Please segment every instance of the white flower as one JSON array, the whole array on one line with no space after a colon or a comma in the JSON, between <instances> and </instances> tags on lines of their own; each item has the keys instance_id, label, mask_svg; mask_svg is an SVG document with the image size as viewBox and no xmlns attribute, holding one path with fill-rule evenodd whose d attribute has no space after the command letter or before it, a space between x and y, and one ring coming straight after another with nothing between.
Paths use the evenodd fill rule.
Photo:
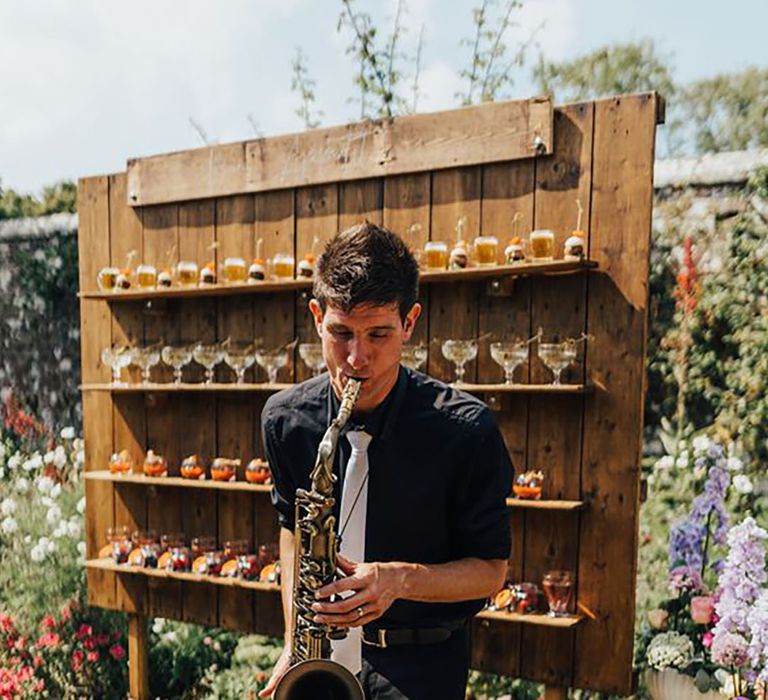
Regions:
<instances>
[{"instance_id":1,"label":"white flower","mask_svg":"<svg viewBox=\"0 0 768 700\"><path fill-rule=\"evenodd\" d=\"M699 435L693 439L693 448L696 455L704 453L709 449L710 443L709 438L705 435Z\"/></svg>"},{"instance_id":2,"label":"white flower","mask_svg":"<svg viewBox=\"0 0 768 700\"><path fill-rule=\"evenodd\" d=\"M16 489L18 493L24 493L28 490L29 486L29 482L26 478L20 477L16 482Z\"/></svg>"},{"instance_id":3,"label":"white flower","mask_svg":"<svg viewBox=\"0 0 768 700\"><path fill-rule=\"evenodd\" d=\"M81 558L85 558L86 554L86 543L83 541L81 541L77 543L77 549L79 554Z\"/></svg>"},{"instance_id":4,"label":"white flower","mask_svg":"<svg viewBox=\"0 0 768 700\"><path fill-rule=\"evenodd\" d=\"M50 540L46 543L46 548L48 553L52 553L56 551L57 549L57 545L54 541Z\"/></svg>"},{"instance_id":5,"label":"white flower","mask_svg":"<svg viewBox=\"0 0 768 700\"><path fill-rule=\"evenodd\" d=\"M79 539L81 532L81 528L80 523L73 518L66 523L67 532L69 536L73 539Z\"/></svg>"},{"instance_id":6,"label":"white flower","mask_svg":"<svg viewBox=\"0 0 768 700\"><path fill-rule=\"evenodd\" d=\"M82 439L78 437L73 440L72 447L74 451L82 450L84 446L84 443Z\"/></svg>"},{"instance_id":7,"label":"white flower","mask_svg":"<svg viewBox=\"0 0 768 700\"><path fill-rule=\"evenodd\" d=\"M42 249L38 249L34 251L33 257L35 261L41 262L45 260L45 251Z\"/></svg>"},{"instance_id":8,"label":"white flower","mask_svg":"<svg viewBox=\"0 0 768 700\"><path fill-rule=\"evenodd\" d=\"M52 525L58 523L61 518L61 509L56 505L54 505L49 508L46 518L47 522Z\"/></svg>"},{"instance_id":9,"label":"white flower","mask_svg":"<svg viewBox=\"0 0 768 700\"><path fill-rule=\"evenodd\" d=\"M70 358L65 357L60 361L59 366L59 370L62 372L69 372L72 368L72 362Z\"/></svg>"},{"instance_id":10,"label":"white flower","mask_svg":"<svg viewBox=\"0 0 768 700\"><path fill-rule=\"evenodd\" d=\"M43 460L46 465L48 465L52 463L54 458L54 453L53 451L49 451L44 455Z\"/></svg>"},{"instance_id":11,"label":"white flower","mask_svg":"<svg viewBox=\"0 0 768 700\"><path fill-rule=\"evenodd\" d=\"M47 476L42 476L37 479L36 483L38 491L43 494L49 493L54 484L53 480Z\"/></svg>"},{"instance_id":12,"label":"white flower","mask_svg":"<svg viewBox=\"0 0 768 700\"><path fill-rule=\"evenodd\" d=\"M688 458L681 455L675 460L675 466L679 468L687 468L688 464Z\"/></svg>"},{"instance_id":13,"label":"white flower","mask_svg":"<svg viewBox=\"0 0 768 700\"><path fill-rule=\"evenodd\" d=\"M55 483L51 489L50 492L50 497L55 499L56 497L57 499L61 492L61 486L59 483Z\"/></svg>"},{"instance_id":14,"label":"white flower","mask_svg":"<svg viewBox=\"0 0 768 700\"><path fill-rule=\"evenodd\" d=\"M6 497L0 504L0 513L5 516L12 515L16 510L16 502L10 497Z\"/></svg>"},{"instance_id":15,"label":"white flower","mask_svg":"<svg viewBox=\"0 0 768 700\"><path fill-rule=\"evenodd\" d=\"M46 554L45 549L38 544L32 547L30 554L32 561L36 563L42 562L45 558Z\"/></svg>"},{"instance_id":16,"label":"white flower","mask_svg":"<svg viewBox=\"0 0 768 700\"><path fill-rule=\"evenodd\" d=\"M657 469L668 469L674 466L675 460L673 456L669 455L666 455L657 460L655 467Z\"/></svg>"},{"instance_id":17,"label":"white flower","mask_svg":"<svg viewBox=\"0 0 768 700\"><path fill-rule=\"evenodd\" d=\"M53 499L48 496L42 496L39 500L40 504L44 507L46 508L50 508L55 502Z\"/></svg>"},{"instance_id":18,"label":"white flower","mask_svg":"<svg viewBox=\"0 0 768 700\"><path fill-rule=\"evenodd\" d=\"M67 455L65 450L63 446L57 446L54 452L53 462L57 468L61 469L66 465L67 461Z\"/></svg>"},{"instance_id":19,"label":"white flower","mask_svg":"<svg viewBox=\"0 0 768 700\"><path fill-rule=\"evenodd\" d=\"M748 494L753 492L754 488L752 483L750 479L747 475L743 474L737 474L733 479L733 485L737 492L741 494Z\"/></svg>"},{"instance_id":20,"label":"white flower","mask_svg":"<svg viewBox=\"0 0 768 700\"><path fill-rule=\"evenodd\" d=\"M0 461L2 461L5 457L7 453L7 449L4 443L0 441Z\"/></svg>"},{"instance_id":21,"label":"white flower","mask_svg":"<svg viewBox=\"0 0 768 700\"><path fill-rule=\"evenodd\" d=\"M65 440L73 440L75 437L75 430L73 426L69 426L62 429L60 433L60 437Z\"/></svg>"},{"instance_id":22,"label":"white flower","mask_svg":"<svg viewBox=\"0 0 768 700\"><path fill-rule=\"evenodd\" d=\"M17 452L9 458L8 462L8 466L10 470L14 470L18 468L22 461L22 456Z\"/></svg>"},{"instance_id":23,"label":"white flower","mask_svg":"<svg viewBox=\"0 0 768 700\"><path fill-rule=\"evenodd\" d=\"M727 466L729 470L734 471L740 471L743 467L743 463L741 459L737 457L732 456L727 458Z\"/></svg>"},{"instance_id":24,"label":"white flower","mask_svg":"<svg viewBox=\"0 0 768 700\"><path fill-rule=\"evenodd\" d=\"M81 497L78 502L76 506L76 509L78 513L82 515L85 511L86 501L85 497Z\"/></svg>"},{"instance_id":25,"label":"white flower","mask_svg":"<svg viewBox=\"0 0 768 700\"><path fill-rule=\"evenodd\" d=\"M657 670L663 670L670 667L681 669L687 666L693 655L693 644L687 636L674 632L665 632L654 636L647 650L646 655L649 666Z\"/></svg>"},{"instance_id":26,"label":"white flower","mask_svg":"<svg viewBox=\"0 0 768 700\"><path fill-rule=\"evenodd\" d=\"M57 539L63 537L67 534L67 525L65 521L61 521L57 526L52 533L52 537Z\"/></svg>"},{"instance_id":27,"label":"white flower","mask_svg":"<svg viewBox=\"0 0 768 700\"><path fill-rule=\"evenodd\" d=\"M17 523L13 517L9 515L0 522L0 528L4 534L12 534L18 530L18 526Z\"/></svg>"},{"instance_id":28,"label":"white flower","mask_svg":"<svg viewBox=\"0 0 768 700\"><path fill-rule=\"evenodd\" d=\"M0 480L2 480L5 476L5 470L4 468L0 468Z\"/></svg>"}]
</instances>

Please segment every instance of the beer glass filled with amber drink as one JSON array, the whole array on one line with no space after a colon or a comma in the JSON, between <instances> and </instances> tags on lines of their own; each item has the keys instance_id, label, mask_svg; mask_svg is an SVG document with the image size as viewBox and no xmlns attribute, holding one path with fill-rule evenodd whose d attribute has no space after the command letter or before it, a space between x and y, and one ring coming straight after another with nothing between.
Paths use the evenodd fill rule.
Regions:
<instances>
[{"instance_id":1,"label":"beer glass filled with amber drink","mask_svg":"<svg viewBox=\"0 0 768 700\"><path fill-rule=\"evenodd\" d=\"M427 241L424 247L427 270L442 270L446 269L448 260L448 249L447 244L443 241Z\"/></svg>"},{"instance_id":2,"label":"beer glass filled with amber drink","mask_svg":"<svg viewBox=\"0 0 768 700\"><path fill-rule=\"evenodd\" d=\"M534 262L541 262L552 261L554 258L554 235L552 231L548 230L535 230L530 234L529 239L531 255Z\"/></svg>"},{"instance_id":3,"label":"beer glass filled with amber drink","mask_svg":"<svg viewBox=\"0 0 768 700\"><path fill-rule=\"evenodd\" d=\"M294 275L295 260L293 256L285 253L278 253L273 258L271 262L273 278L282 279L292 279Z\"/></svg>"},{"instance_id":4,"label":"beer glass filled with amber drink","mask_svg":"<svg viewBox=\"0 0 768 700\"><path fill-rule=\"evenodd\" d=\"M498 252L498 239L494 236L480 236L475 239L474 244L475 258L478 266L492 266L497 264Z\"/></svg>"},{"instance_id":5,"label":"beer glass filled with amber drink","mask_svg":"<svg viewBox=\"0 0 768 700\"><path fill-rule=\"evenodd\" d=\"M136 267L138 288L151 289L155 288L157 281L157 273L156 268L152 265L143 264Z\"/></svg>"},{"instance_id":6,"label":"beer glass filled with amber drink","mask_svg":"<svg viewBox=\"0 0 768 700\"><path fill-rule=\"evenodd\" d=\"M183 286L196 286L198 281L198 266L196 262L192 261L180 261L177 266L177 275L179 284Z\"/></svg>"},{"instance_id":7,"label":"beer glass filled with amber drink","mask_svg":"<svg viewBox=\"0 0 768 700\"><path fill-rule=\"evenodd\" d=\"M247 278L248 270L244 259L236 257L229 257L224 260L223 267L223 276L227 283L244 283Z\"/></svg>"}]
</instances>

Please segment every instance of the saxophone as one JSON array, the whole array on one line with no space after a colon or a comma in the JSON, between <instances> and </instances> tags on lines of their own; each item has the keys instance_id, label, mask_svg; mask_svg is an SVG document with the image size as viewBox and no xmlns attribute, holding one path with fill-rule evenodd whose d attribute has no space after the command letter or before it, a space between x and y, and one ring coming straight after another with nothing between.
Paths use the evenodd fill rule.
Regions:
<instances>
[{"instance_id":1,"label":"saxophone","mask_svg":"<svg viewBox=\"0 0 768 700\"><path fill-rule=\"evenodd\" d=\"M319 445L315 466L311 474L311 490L297 489L295 501L295 546L292 609L291 666L278 683L274 695L275 700L365 700L362 687L353 674L345 667L331 660L331 640L342 639L348 634L345 629L314 622L311 606L315 601L315 591L336 579L336 559L338 548L334 511L333 485L336 479L333 468L339 433L349 418L360 393L360 381L349 379L343 390L339 412L326 431Z\"/></svg>"}]
</instances>

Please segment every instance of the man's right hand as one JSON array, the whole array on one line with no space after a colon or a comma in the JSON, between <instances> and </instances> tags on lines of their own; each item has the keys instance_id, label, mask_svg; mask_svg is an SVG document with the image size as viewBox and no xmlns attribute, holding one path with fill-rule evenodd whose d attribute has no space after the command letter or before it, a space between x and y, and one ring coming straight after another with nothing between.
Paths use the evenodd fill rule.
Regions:
<instances>
[{"instance_id":1,"label":"man's right hand","mask_svg":"<svg viewBox=\"0 0 768 700\"><path fill-rule=\"evenodd\" d=\"M265 688L259 694L259 698L271 698L278 682L290 667L290 646L286 644L273 669L272 674Z\"/></svg>"}]
</instances>

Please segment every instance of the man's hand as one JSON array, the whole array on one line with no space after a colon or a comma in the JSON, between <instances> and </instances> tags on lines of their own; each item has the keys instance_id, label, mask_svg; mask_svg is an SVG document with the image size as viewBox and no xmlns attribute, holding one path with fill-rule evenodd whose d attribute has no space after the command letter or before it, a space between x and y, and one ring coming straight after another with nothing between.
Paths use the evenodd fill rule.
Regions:
<instances>
[{"instance_id":1,"label":"man's hand","mask_svg":"<svg viewBox=\"0 0 768 700\"><path fill-rule=\"evenodd\" d=\"M349 596L335 602L317 602L311 607L316 613L314 621L340 627L358 627L369 623L382 616L397 598L402 597L404 574L398 563L355 563L338 554L337 564L346 577L325 586L316 592L317 599L328 599L331 595L347 592L353 592Z\"/></svg>"},{"instance_id":2,"label":"man's hand","mask_svg":"<svg viewBox=\"0 0 768 700\"><path fill-rule=\"evenodd\" d=\"M278 682L290 667L290 648L287 643L273 669L272 674L265 688L259 694L259 698L271 698Z\"/></svg>"}]
</instances>

